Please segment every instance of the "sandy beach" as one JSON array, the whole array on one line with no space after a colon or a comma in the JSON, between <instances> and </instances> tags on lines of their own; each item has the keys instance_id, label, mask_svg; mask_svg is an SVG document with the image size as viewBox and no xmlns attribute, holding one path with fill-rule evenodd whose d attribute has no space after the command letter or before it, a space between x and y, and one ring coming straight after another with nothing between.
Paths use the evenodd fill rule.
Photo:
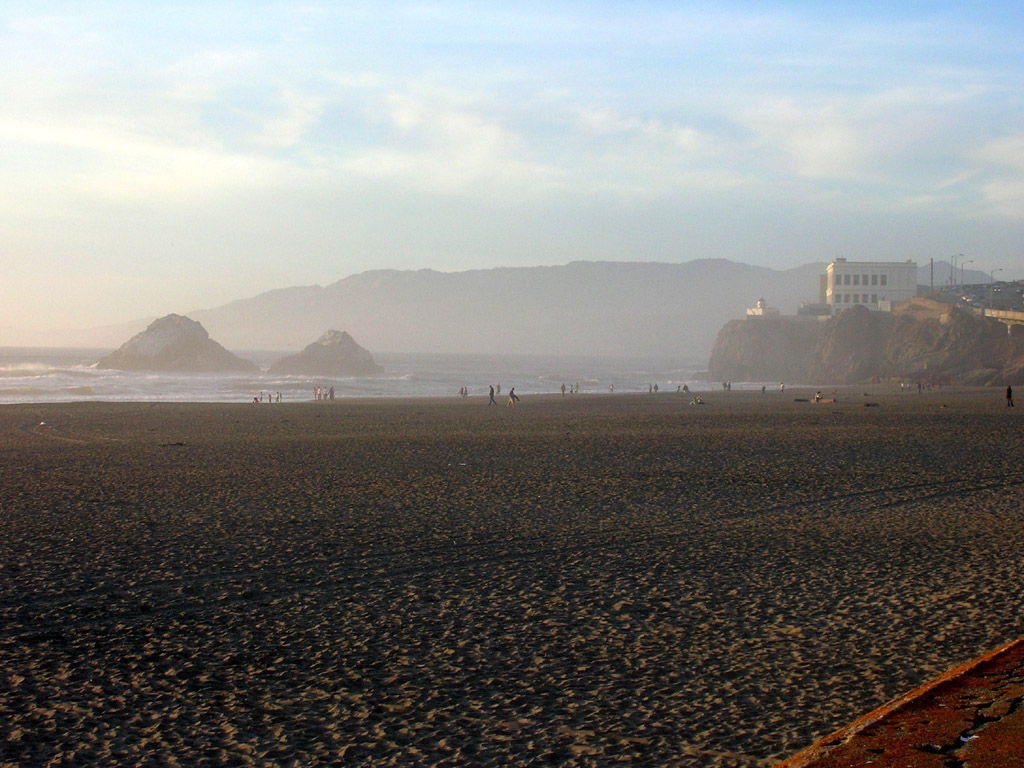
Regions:
<instances>
[{"instance_id":1,"label":"sandy beach","mask_svg":"<svg viewBox=\"0 0 1024 768\"><path fill-rule=\"evenodd\" d=\"M487 397L268 404L70 404L0 406L0 766L145 765L366 766L515 765L768 766L927 678L1024 633L1024 466L1021 462L1021 419L999 390L935 390L919 395L880 385L840 391L836 403L809 403L810 392L713 392L700 407L677 394L525 397L517 408L487 406Z\"/></svg>"}]
</instances>

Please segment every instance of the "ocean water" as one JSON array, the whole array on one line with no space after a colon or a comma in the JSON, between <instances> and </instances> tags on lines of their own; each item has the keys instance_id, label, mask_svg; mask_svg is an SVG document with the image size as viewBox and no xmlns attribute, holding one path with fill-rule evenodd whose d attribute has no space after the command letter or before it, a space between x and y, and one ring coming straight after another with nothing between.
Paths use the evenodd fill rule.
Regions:
<instances>
[{"instance_id":1,"label":"ocean water","mask_svg":"<svg viewBox=\"0 0 1024 768\"><path fill-rule=\"evenodd\" d=\"M260 365L261 374L178 374L100 370L91 366L110 350L42 348L0 348L0 404L84 401L250 402L262 393L281 393L283 401L313 400L315 387L334 387L336 397L423 397L456 396L460 387L467 387L471 395L486 395L490 384L500 384L503 395L513 386L520 395L559 393L562 382L568 387L578 385L580 393L645 392L656 383L661 391L673 391L685 384L694 392L722 387L694 379L704 364L699 361L581 357L410 354L376 354L375 359L386 369L383 374L371 377L331 378L269 375L266 368L287 353L250 351L238 354ZM761 383L733 384L734 388L760 388Z\"/></svg>"}]
</instances>

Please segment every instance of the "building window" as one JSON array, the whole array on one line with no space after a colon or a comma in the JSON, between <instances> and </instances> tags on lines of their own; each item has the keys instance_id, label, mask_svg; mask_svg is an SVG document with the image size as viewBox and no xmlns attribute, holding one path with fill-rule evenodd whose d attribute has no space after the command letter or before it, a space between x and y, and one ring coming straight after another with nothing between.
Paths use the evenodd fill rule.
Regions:
<instances>
[{"instance_id":1,"label":"building window","mask_svg":"<svg viewBox=\"0 0 1024 768\"><path fill-rule=\"evenodd\" d=\"M863 285L866 286L868 285L868 275L863 275Z\"/></svg>"},{"instance_id":2,"label":"building window","mask_svg":"<svg viewBox=\"0 0 1024 768\"><path fill-rule=\"evenodd\" d=\"M872 274L871 279L871 285L875 287L878 283L878 275L876 274Z\"/></svg>"},{"instance_id":3,"label":"building window","mask_svg":"<svg viewBox=\"0 0 1024 768\"><path fill-rule=\"evenodd\" d=\"M883 286L887 286L887 276L886 274L882 274L880 278L881 282L879 283Z\"/></svg>"},{"instance_id":4,"label":"building window","mask_svg":"<svg viewBox=\"0 0 1024 768\"><path fill-rule=\"evenodd\" d=\"M869 295L865 294L862 297L862 303L867 304L868 302L868 296Z\"/></svg>"},{"instance_id":5,"label":"building window","mask_svg":"<svg viewBox=\"0 0 1024 768\"><path fill-rule=\"evenodd\" d=\"M854 276L853 274L853 285L855 285L856 286L860 284L860 276L859 274L855 274Z\"/></svg>"},{"instance_id":6,"label":"building window","mask_svg":"<svg viewBox=\"0 0 1024 768\"><path fill-rule=\"evenodd\" d=\"M843 276L844 284L846 285L850 285L851 283L851 274L847 274Z\"/></svg>"},{"instance_id":7,"label":"building window","mask_svg":"<svg viewBox=\"0 0 1024 768\"><path fill-rule=\"evenodd\" d=\"M844 303L849 303L850 301L851 295L849 294L844 294L844 298L843 299Z\"/></svg>"}]
</instances>

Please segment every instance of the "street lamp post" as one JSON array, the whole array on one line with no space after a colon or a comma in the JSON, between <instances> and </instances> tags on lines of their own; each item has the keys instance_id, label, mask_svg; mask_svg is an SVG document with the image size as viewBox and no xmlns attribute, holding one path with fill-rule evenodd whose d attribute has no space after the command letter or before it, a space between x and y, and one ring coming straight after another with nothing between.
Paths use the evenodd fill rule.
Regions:
<instances>
[{"instance_id":1,"label":"street lamp post","mask_svg":"<svg viewBox=\"0 0 1024 768\"><path fill-rule=\"evenodd\" d=\"M994 309L994 300L993 296L994 280L994 273L998 271L1003 271L1002 268L997 268L990 271L990 280L989 303L989 309Z\"/></svg>"},{"instance_id":2,"label":"street lamp post","mask_svg":"<svg viewBox=\"0 0 1024 768\"><path fill-rule=\"evenodd\" d=\"M974 263L974 259L961 262L961 278L960 285L962 291L965 287L964 268L967 263Z\"/></svg>"},{"instance_id":3,"label":"street lamp post","mask_svg":"<svg viewBox=\"0 0 1024 768\"><path fill-rule=\"evenodd\" d=\"M963 254L955 254L950 257L951 271L949 283L951 288L955 290L956 265L956 260L959 258L963 258Z\"/></svg>"}]
</instances>

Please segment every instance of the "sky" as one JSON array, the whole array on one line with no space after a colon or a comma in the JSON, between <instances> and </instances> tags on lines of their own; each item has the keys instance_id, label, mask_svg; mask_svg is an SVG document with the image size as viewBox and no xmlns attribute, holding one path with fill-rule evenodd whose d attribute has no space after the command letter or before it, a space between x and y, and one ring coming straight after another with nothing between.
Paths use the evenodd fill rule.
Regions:
<instances>
[{"instance_id":1,"label":"sky","mask_svg":"<svg viewBox=\"0 0 1024 768\"><path fill-rule=\"evenodd\" d=\"M206 308L285 286L327 284L373 268L459 270L597 260L678 262L717 257L781 270L840 256L853 260L950 260L1001 279L1024 278L1024 7L1020 2L562 2L160 2L7 0L0 9L0 329L83 328Z\"/></svg>"}]
</instances>

